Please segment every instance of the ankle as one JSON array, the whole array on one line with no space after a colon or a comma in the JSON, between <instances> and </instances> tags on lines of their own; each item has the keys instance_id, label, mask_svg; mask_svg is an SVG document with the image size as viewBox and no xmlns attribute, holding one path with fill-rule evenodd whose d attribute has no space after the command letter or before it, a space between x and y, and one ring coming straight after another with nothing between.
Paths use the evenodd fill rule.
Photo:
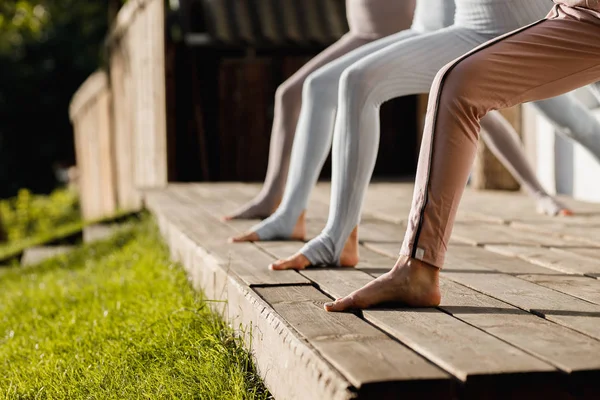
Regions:
<instances>
[{"instance_id":1,"label":"ankle","mask_svg":"<svg viewBox=\"0 0 600 400\"><path fill-rule=\"evenodd\" d=\"M398 261L394 267L394 269L406 269L409 274L418 277L423 280L432 283L439 283L439 275L440 269L433 265L420 260L419 260L405 256L401 256Z\"/></svg>"},{"instance_id":2,"label":"ankle","mask_svg":"<svg viewBox=\"0 0 600 400\"><path fill-rule=\"evenodd\" d=\"M273 200L270 202L271 214L275 213L279 207L281 203L282 198L278 198L274 200Z\"/></svg>"}]
</instances>

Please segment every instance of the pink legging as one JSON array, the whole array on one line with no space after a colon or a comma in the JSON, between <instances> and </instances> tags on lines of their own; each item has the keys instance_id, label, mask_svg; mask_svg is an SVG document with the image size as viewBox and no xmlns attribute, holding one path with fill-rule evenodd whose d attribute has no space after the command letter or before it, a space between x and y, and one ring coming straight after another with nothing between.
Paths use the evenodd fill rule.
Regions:
<instances>
[{"instance_id":1,"label":"pink legging","mask_svg":"<svg viewBox=\"0 0 600 400\"><path fill-rule=\"evenodd\" d=\"M302 87L307 77L319 68L361 46L381 38L409 28L411 24L415 7L415 0L345 0L350 31L334 44L307 63L282 84L278 88L275 96L274 117L266 178L261 192L249 203L244 205L231 216L235 218L262 218L271 215L281 199L287 178L291 151L302 103Z\"/></svg>"},{"instance_id":2,"label":"pink legging","mask_svg":"<svg viewBox=\"0 0 600 400\"><path fill-rule=\"evenodd\" d=\"M595 11L579 7L575 8L558 4L546 19L525 28L491 41L444 67L437 75L431 91L411 211L406 234L400 253L438 267L442 267L458 206L466 184L476 152L481 118L492 110L510 107L522 103L553 97L600 80L600 9Z\"/></svg>"}]
</instances>

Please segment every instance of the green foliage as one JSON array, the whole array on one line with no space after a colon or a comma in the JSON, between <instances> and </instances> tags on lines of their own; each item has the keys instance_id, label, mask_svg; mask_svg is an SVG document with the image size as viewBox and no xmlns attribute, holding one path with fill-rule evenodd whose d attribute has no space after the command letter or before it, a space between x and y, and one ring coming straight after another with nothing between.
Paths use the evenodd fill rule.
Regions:
<instances>
[{"instance_id":1,"label":"green foliage","mask_svg":"<svg viewBox=\"0 0 600 400\"><path fill-rule=\"evenodd\" d=\"M145 218L141 222L106 241L83 247L67 255L60 256L30 268L9 268L0 273L0 377L0 398L113 399L148 398L211 399L234 399L267 398L268 394L253 369L249 355L242 348L239 340L228 326L208 310L206 301L192 290L181 267L170 262L168 254L153 224Z\"/></svg>"},{"instance_id":2,"label":"green foliage","mask_svg":"<svg viewBox=\"0 0 600 400\"><path fill-rule=\"evenodd\" d=\"M26 187L37 193L50 193L57 185L53 169L57 163L74 163L73 132L68 116L68 106L73 95L84 80L101 65L103 57L103 44L107 31L107 0L0 0L0 116L0 198L14 196L20 188Z\"/></svg>"},{"instance_id":3,"label":"green foliage","mask_svg":"<svg viewBox=\"0 0 600 400\"><path fill-rule=\"evenodd\" d=\"M0 213L3 221L4 229L7 233L9 242L21 241L31 237L50 234L61 226L80 222L81 218L77 196L75 192L65 189L57 189L48 196L34 195L26 189L21 189L16 197L0 201Z\"/></svg>"},{"instance_id":4,"label":"green foliage","mask_svg":"<svg viewBox=\"0 0 600 400\"><path fill-rule=\"evenodd\" d=\"M43 4L35 4L31 2L22 0L16 1L3 1L0 5L0 52L6 53L19 47L28 41L37 40L41 39L43 31L49 20L49 15L46 8Z\"/></svg>"}]
</instances>

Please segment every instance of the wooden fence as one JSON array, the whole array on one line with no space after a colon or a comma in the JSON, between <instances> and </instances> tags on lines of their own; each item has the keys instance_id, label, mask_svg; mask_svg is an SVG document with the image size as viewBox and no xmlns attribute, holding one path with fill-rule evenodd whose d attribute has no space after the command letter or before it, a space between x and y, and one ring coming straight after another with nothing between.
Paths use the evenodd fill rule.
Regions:
<instances>
[{"instance_id":1,"label":"wooden fence","mask_svg":"<svg viewBox=\"0 0 600 400\"><path fill-rule=\"evenodd\" d=\"M82 213L87 220L113 214L117 208L117 201L114 182L115 178L115 166L113 154L114 140L111 127L111 117L112 109L111 94L106 73L102 71L98 71L89 77L74 96L69 110L74 127L76 155L79 174L79 185Z\"/></svg>"},{"instance_id":2,"label":"wooden fence","mask_svg":"<svg viewBox=\"0 0 600 400\"><path fill-rule=\"evenodd\" d=\"M70 116L74 126L83 218L95 218L112 214L117 210L135 210L141 207L139 189L164 186L167 182L166 113L165 96L165 10L164 0L129 0L119 12L107 40L109 59L109 72L99 72L91 76L74 95L70 110Z\"/></svg>"}]
</instances>

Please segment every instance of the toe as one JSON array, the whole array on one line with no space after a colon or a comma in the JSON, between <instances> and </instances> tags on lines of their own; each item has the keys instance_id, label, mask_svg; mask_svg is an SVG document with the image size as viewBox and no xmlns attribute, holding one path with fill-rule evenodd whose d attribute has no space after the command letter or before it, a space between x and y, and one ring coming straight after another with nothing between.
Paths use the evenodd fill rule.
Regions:
<instances>
[{"instance_id":1,"label":"toe","mask_svg":"<svg viewBox=\"0 0 600 400\"><path fill-rule=\"evenodd\" d=\"M231 243L250 242L259 241L259 239L258 235L254 232L250 232L241 235L230 238L229 241Z\"/></svg>"},{"instance_id":2,"label":"toe","mask_svg":"<svg viewBox=\"0 0 600 400\"><path fill-rule=\"evenodd\" d=\"M341 312L353 309L358 308L356 305L354 300L352 296L346 296L346 297L339 299L333 302L323 304L325 309L325 310L329 312Z\"/></svg>"},{"instance_id":3,"label":"toe","mask_svg":"<svg viewBox=\"0 0 600 400\"><path fill-rule=\"evenodd\" d=\"M269 267L272 270L284 270L293 269L298 270L303 269L311 263L303 255L299 254L283 260L279 260L271 264Z\"/></svg>"},{"instance_id":4,"label":"toe","mask_svg":"<svg viewBox=\"0 0 600 400\"><path fill-rule=\"evenodd\" d=\"M569 217L574 215L574 212L572 210L568 209L561 209L559 212L559 216L565 217Z\"/></svg>"},{"instance_id":5,"label":"toe","mask_svg":"<svg viewBox=\"0 0 600 400\"><path fill-rule=\"evenodd\" d=\"M269 269L277 271L280 270L294 269L294 265L292 261L288 260L279 260L269 265Z\"/></svg>"}]
</instances>

